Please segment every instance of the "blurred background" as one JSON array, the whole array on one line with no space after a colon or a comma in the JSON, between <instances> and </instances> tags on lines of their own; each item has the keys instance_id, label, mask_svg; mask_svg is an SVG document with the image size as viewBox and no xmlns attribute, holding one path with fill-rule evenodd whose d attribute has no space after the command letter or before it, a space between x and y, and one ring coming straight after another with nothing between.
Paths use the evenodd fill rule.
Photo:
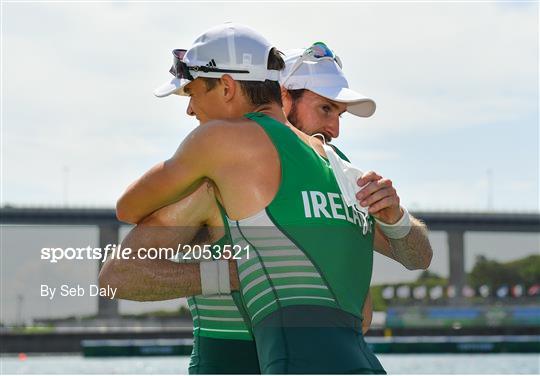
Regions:
<instances>
[{"instance_id":1,"label":"blurred background","mask_svg":"<svg viewBox=\"0 0 540 376\"><path fill-rule=\"evenodd\" d=\"M389 373L491 373L540 373L540 252L538 90L538 3L530 2L258 3L17 3L2 3L1 174L1 316L1 373L186 373L192 326L185 299L140 303L90 297L41 297L41 284L55 287L97 284L100 260L62 260L55 264L39 258L43 247L97 247L119 243L130 228L115 221L113 205L125 187L155 163L169 157L197 122L185 115L186 98L156 99L151 91L168 78L172 49L186 47L204 30L225 20L244 23L258 30L282 50L307 46L322 40L340 56L351 87L375 99L378 112L370 119L343 115L341 133L336 143L360 169L372 169L392 179L405 206L428 224L435 257L428 271L410 271L376 253L371 289L375 313L367 339Z\"/></svg>"}]
</instances>

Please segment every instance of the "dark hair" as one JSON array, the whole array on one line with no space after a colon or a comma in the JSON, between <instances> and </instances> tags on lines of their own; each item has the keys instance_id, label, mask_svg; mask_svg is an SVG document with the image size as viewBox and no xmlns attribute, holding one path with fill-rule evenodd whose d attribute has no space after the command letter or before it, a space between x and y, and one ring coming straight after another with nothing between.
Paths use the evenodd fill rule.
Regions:
<instances>
[{"instance_id":1,"label":"dark hair","mask_svg":"<svg viewBox=\"0 0 540 376\"><path fill-rule=\"evenodd\" d=\"M293 104L296 104L297 101L302 98L302 97L307 89L288 89L287 91L291 98Z\"/></svg>"},{"instance_id":2,"label":"dark hair","mask_svg":"<svg viewBox=\"0 0 540 376\"><path fill-rule=\"evenodd\" d=\"M280 86L278 81L265 80L264 82L258 81L238 81L243 92L248 98L251 103L256 106L262 105L274 102L282 106ZM267 68L280 71L286 66L282 57L283 53L275 48L272 48L269 53ZM214 88L215 88L219 79L215 78L203 78L208 92Z\"/></svg>"}]
</instances>

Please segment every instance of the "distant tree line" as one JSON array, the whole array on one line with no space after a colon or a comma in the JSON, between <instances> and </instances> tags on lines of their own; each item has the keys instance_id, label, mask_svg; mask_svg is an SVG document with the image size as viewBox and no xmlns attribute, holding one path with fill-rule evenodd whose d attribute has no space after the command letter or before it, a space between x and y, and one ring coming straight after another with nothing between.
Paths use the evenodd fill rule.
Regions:
<instances>
[{"instance_id":1,"label":"distant tree line","mask_svg":"<svg viewBox=\"0 0 540 376\"><path fill-rule=\"evenodd\" d=\"M490 260L482 255L476 258L475 264L472 270L468 275L467 282L474 288L478 288L483 285L489 285L493 286L502 285L532 285L540 283L540 255L533 255L514 261L504 263L500 263L494 260Z\"/></svg>"},{"instance_id":2,"label":"distant tree line","mask_svg":"<svg viewBox=\"0 0 540 376\"><path fill-rule=\"evenodd\" d=\"M535 297L540 293L540 255L531 255L524 258L508 262L503 263L488 259L484 256L478 256L475 261L475 265L466 278L467 288L471 291L481 291L487 287L491 289L490 295L499 294L494 290L502 285L509 289L513 286L522 286L523 296L530 296L531 289L534 293ZM424 287L427 292L425 300L428 300L430 291L438 286L448 287L448 279L427 270L422 272L416 281L406 283L394 284L396 293L400 287L409 286L412 296L414 289L421 292ZM389 302L400 298L397 296L390 298L387 295L389 285L373 285L371 289L374 310L379 311L386 311ZM511 296L511 290L503 296ZM475 299L483 299L479 296L475 296Z\"/></svg>"}]
</instances>

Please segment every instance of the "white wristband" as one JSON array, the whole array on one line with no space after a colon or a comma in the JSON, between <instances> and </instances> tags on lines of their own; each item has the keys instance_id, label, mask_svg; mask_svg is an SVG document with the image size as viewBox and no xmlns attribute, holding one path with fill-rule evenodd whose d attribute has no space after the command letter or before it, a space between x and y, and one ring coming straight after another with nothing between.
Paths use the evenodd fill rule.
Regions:
<instances>
[{"instance_id":1,"label":"white wristband","mask_svg":"<svg viewBox=\"0 0 540 376\"><path fill-rule=\"evenodd\" d=\"M374 220L378 223L381 230L388 238L393 239L401 239L408 235L411 228L411 224L410 215L405 207L401 207L404 213L400 220L393 224L388 224L381 221L376 218Z\"/></svg>"},{"instance_id":2,"label":"white wristband","mask_svg":"<svg viewBox=\"0 0 540 376\"><path fill-rule=\"evenodd\" d=\"M230 294L231 292L230 287L230 283L229 264L228 260L217 260L215 261L219 263L218 265L219 283L219 293L222 294Z\"/></svg>"},{"instance_id":3,"label":"white wristband","mask_svg":"<svg viewBox=\"0 0 540 376\"><path fill-rule=\"evenodd\" d=\"M202 295L230 294L230 282L228 260L216 260L214 261L205 261L200 263L200 274L202 291Z\"/></svg>"}]
</instances>

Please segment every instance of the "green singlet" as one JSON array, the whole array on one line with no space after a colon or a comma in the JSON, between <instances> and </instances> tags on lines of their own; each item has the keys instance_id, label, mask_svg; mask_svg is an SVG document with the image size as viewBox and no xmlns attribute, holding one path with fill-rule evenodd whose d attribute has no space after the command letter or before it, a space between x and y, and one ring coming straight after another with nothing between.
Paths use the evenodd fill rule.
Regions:
<instances>
[{"instance_id":1,"label":"green singlet","mask_svg":"<svg viewBox=\"0 0 540 376\"><path fill-rule=\"evenodd\" d=\"M276 196L267 207L251 217L238 221L228 220L233 243L243 248L242 259L237 260L242 303L249 319L255 339L261 372L266 374L302 373L313 374L360 373L385 374L384 369L364 341L361 328L363 305L368 292L372 273L374 226L372 217L354 211L345 205L332 170L327 162L283 124L261 113L251 113L244 116L261 126L273 143L279 155L281 164L281 182Z\"/></svg>"},{"instance_id":2,"label":"green singlet","mask_svg":"<svg viewBox=\"0 0 540 376\"><path fill-rule=\"evenodd\" d=\"M194 328L193 332L194 340L189 369L189 374L260 374L258 359L253 336L251 330L246 324L234 300L232 295L218 295L214 296L192 296L187 299L192 316ZM223 250L223 246L231 243L226 223L226 217L223 217L227 234L212 246Z\"/></svg>"}]
</instances>

